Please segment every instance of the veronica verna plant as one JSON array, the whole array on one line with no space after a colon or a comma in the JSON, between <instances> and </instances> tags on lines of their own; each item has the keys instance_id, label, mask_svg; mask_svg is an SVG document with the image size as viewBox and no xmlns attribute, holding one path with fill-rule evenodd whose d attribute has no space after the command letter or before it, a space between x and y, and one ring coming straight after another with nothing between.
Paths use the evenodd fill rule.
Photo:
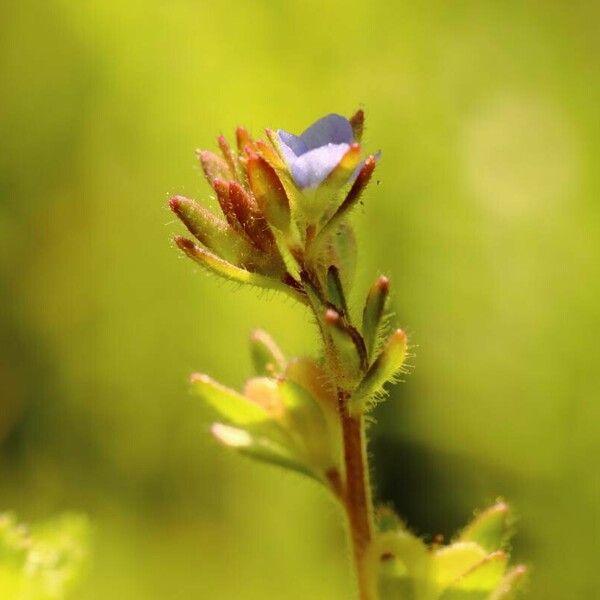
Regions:
<instances>
[{"instance_id":1,"label":"veronica verna plant","mask_svg":"<svg viewBox=\"0 0 600 600\"><path fill-rule=\"evenodd\" d=\"M239 393L202 374L191 375L192 390L216 410L221 419L210 428L214 437L222 444L242 454L301 473L327 488L346 516L360 600L506 600L514 598L526 572L523 566L509 568L506 548L512 521L509 507L502 501L480 513L448 546L437 542L429 545L411 533L390 507L375 508L370 488L365 423L373 406L385 396L384 385L402 372L407 352L407 337L403 329L386 330L386 314L390 285L387 277L379 276L368 291L361 315L350 314L347 301L356 264L356 244L349 217L373 175L379 154L363 155L361 144L364 116L361 110L349 119L333 114L323 117L298 136L282 130L266 130L266 139L253 139L243 127L236 130L236 148L232 148L223 136L218 138L220 155L205 150L198 153L201 166L220 206L222 218L191 199L176 195L169 205L196 240L177 236L174 243L190 258L209 271L231 281L281 291L312 313L323 350L320 358L286 358L271 337L262 330L251 335L250 349L256 373Z\"/></svg>"}]
</instances>

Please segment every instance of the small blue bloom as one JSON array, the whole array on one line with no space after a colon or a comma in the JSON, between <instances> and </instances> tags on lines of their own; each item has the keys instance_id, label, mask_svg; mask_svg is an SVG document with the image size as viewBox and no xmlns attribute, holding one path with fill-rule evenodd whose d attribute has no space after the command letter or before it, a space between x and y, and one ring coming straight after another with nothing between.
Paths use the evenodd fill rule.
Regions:
<instances>
[{"instance_id":1,"label":"small blue bloom","mask_svg":"<svg viewBox=\"0 0 600 600\"><path fill-rule=\"evenodd\" d=\"M301 189L314 188L321 184L334 169L355 141L351 124L345 117L335 114L330 114L315 122L298 137L283 130L277 130L281 150L288 167L295 182Z\"/></svg>"}]
</instances>

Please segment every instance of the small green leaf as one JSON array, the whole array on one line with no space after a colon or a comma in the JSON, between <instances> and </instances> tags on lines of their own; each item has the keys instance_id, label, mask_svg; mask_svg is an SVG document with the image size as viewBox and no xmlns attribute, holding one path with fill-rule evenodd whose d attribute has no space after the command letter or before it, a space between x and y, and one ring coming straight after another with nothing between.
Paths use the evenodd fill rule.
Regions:
<instances>
[{"instance_id":1,"label":"small green leaf","mask_svg":"<svg viewBox=\"0 0 600 600\"><path fill-rule=\"evenodd\" d=\"M191 378L191 383L193 392L201 397L219 413L219 414L230 422L237 425L244 425L261 422L270 418L270 416L264 408L253 402L244 396L227 387L222 385L206 375L200 374L193 374Z\"/></svg>"},{"instance_id":2,"label":"small green leaf","mask_svg":"<svg viewBox=\"0 0 600 600\"><path fill-rule=\"evenodd\" d=\"M359 414L368 408L369 402L383 393L385 383L391 380L401 370L405 360L407 351L407 337L403 330L397 329L390 337L382 351L370 367L362 380L353 393L349 403L349 409L352 414Z\"/></svg>"},{"instance_id":3,"label":"small green leaf","mask_svg":"<svg viewBox=\"0 0 600 600\"><path fill-rule=\"evenodd\" d=\"M222 444L252 458L309 476L317 481L321 481L317 475L288 447L277 442L269 437L248 430L242 429L219 423L214 423L211 428L212 435Z\"/></svg>"},{"instance_id":4,"label":"small green leaf","mask_svg":"<svg viewBox=\"0 0 600 600\"><path fill-rule=\"evenodd\" d=\"M456 600L481 598L482 600L487 599L489 595L499 584L506 569L508 558L504 552L500 551L490 554L451 584L447 590L442 594L440 600Z\"/></svg>"},{"instance_id":5,"label":"small green leaf","mask_svg":"<svg viewBox=\"0 0 600 600\"><path fill-rule=\"evenodd\" d=\"M527 568L521 564L512 569L505 575L500 583L491 595L485 600L515 600L521 590L527 575Z\"/></svg>"},{"instance_id":6,"label":"small green leaf","mask_svg":"<svg viewBox=\"0 0 600 600\"><path fill-rule=\"evenodd\" d=\"M284 408L282 423L286 430L292 438L298 448L302 448L302 452L306 457L308 462L320 470L324 471L337 465L333 449L335 445L330 438L330 432L325 415L319 404L306 389L288 379L278 381L279 392Z\"/></svg>"},{"instance_id":7,"label":"small green leaf","mask_svg":"<svg viewBox=\"0 0 600 600\"><path fill-rule=\"evenodd\" d=\"M270 335L262 330L258 329L253 331L250 337L250 349L252 361L257 374L271 376L282 374L286 367L286 361L284 355Z\"/></svg>"},{"instance_id":8,"label":"small green leaf","mask_svg":"<svg viewBox=\"0 0 600 600\"><path fill-rule=\"evenodd\" d=\"M347 389L356 383L357 379L366 367L366 353L363 340L353 327L346 322L338 312L332 309L326 309L323 321L325 330L332 342L335 350L330 353L329 359L341 385Z\"/></svg>"},{"instance_id":9,"label":"small green leaf","mask_svg":"<svg viewBox=\"0 0 600 600\"><path fill-rule=\"evenodd\" d=\"M367 295L363 312L362 331L369 358L371 358L374 351L378 335L385 311L390 286L388 277L380 276L370 289Z\"/></svg>"},{"instance_id":10,"label":"small green leaf","mask_svg":"<svg viewBox=\"0 0 600 600\"><path fill-rule=\"evenodd\" d=\"M459 542L449 546L445 546L435 550L432 556L436 584L439 590L443 590L458 580L486 559L487 554L483 548L474 542Z\"/></svg>"},{"instance_id":11,"label":"small green leaf","mask_svg":"<svg viewBox=\"0 0 600 600\"><path fill-rule=\"evenodd\" d=\"M505 502L499 502L477 515L474 519L459 535L458 541L472 541L477 543L490 553L503 547L507 542L511 532L511 513L510 508Z\"/></svg>"}]
</instances>

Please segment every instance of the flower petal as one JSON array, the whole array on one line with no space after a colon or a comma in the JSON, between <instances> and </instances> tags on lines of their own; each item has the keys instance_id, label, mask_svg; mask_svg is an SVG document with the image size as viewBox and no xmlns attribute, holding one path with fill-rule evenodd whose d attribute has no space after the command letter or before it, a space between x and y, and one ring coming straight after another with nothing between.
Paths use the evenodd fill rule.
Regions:
<instances>
[{"instance_id":1,"label":"flower petal","mask_svg":"<svg viewBox=\"0 0 600 600\"><path fill-rule=\"evenodd\" d=\"M297 185L301 188L313 188L319 185L333 170L338 164L349 148L349 144L345 143L335 144L330 143L312 150L295 159L291 164L291 173Z\"/></svg>"},{"instance_id":2,"label":"flower petal","mask_svg":"<svg viewBox=\"0 0 600 600\"><path fill-rule=\"evenodd\" d=\"M354 136L351 124L345 117L337 114L330 114L315 122L301 134L300 139L309 151L329 144L350 144L354 142Z\"/></svg>"},{"instance_id":3,"label":"flower petal","mask_svg":"<svg viewBox=\"0 0 600 600\"><path fill-rule=\"evenodd\" d=\"M277 134L280 143L280 147L289 168L296 158L307 152L308 149L304 143L299 137L282 130L278 130Z\"/></svg>"}]
</instances>

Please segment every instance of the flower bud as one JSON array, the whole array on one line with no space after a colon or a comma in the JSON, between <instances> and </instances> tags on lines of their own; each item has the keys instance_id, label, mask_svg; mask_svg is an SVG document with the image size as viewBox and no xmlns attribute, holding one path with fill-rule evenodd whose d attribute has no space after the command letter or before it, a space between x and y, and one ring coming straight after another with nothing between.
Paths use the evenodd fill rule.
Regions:
<instances>
[{"instance_id":1,"label":"flower bud","mask_svg":"<svg viewBox=\"0 0 600 600\"><path fill-rule=\"evenodd\" d=\"M239 155L248 154L248 151L251 150L255 151L255 147L254 142L248 131L243 127L238 127L236 130L236 141Z\"/></svg>"},{"instance_id":2,"label":"flower bud","mask_svg":"<svg viewBox=\"0 0 600 600\"><path fill-rule=\"evenodd\" d=\"M239 167L236 156L234 154L229 144L224 136L220 135L217 140L219 147L228 166L230 171L235 177L239 177Z\"/></svg>"},{"instance_id":3,"label":"flower bud","mask_svg":"<svg viewBox=\"0 0 600 600\"><path fill-rule=\"evenodd\" d=\"M254 155L247 160L247 169L249 184L260 209L270 224L283 232L288 232L290 224L290 209L288 196L274 168L262 156Z\"/></svg>"},{"instance_id":4,"label":"flower bud","mask_svg":"<svg viewBox=\"0 0 600 600\"><path fill-rule=\"evenodd\" d=\"M264 252L269 253L276 247L275 240L269 226L254 199L241 185L236 182L229 182L229 192L228 197L238 222L241 226L248 239L258 248Z\"/></svg>"},{"instance_id":5,"label":"flower bud","mask_svg":"<svg viewBox=\"0 0 600 600\"><path fill-rule=\"evenodd\" d=\"M172 197L169 203L170 207L192 234L207 248L227 260L237 262L243 249L243 240L235 236L226 222L218 218L210 211L191 199L180 196Z\"/></svg>"},{"instance_id":6,"label":"flower bud","mask_svg":"<svg viewBox=\"0 0 600 600\"><path fill-rule=\"evenodd\" d=\"M232 172L227 162L221 157L207 150L199 150L197 153L201 166L208 181L212 188L215 179L228 180L235 178L235 172Z\"/></svg>"}]
</instances>

